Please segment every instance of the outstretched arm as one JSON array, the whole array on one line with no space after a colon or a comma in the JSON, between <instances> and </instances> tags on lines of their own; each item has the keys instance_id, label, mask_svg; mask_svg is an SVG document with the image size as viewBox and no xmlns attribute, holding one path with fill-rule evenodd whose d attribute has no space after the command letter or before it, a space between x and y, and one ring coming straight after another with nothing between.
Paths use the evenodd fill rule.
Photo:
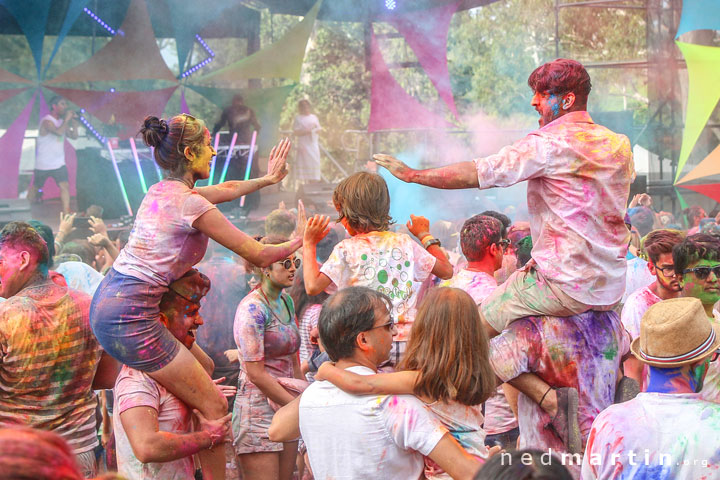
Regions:
<instances>
[{"instance_id":1,"label":"outstretched arm","mask_svg":"<svg viewBox=\"0 0 720 480\"><path fill-rule=\"evenodd\" d=\"M268 436L271 441L276 442L288 442L296 440L300 437L299 419L299 404L301 396L298 396L290 402L285 405L278 410L273 417L271 424L268 430Z\"/></svg>"},{"instance_id":2,"label":"outstretched arm","mask_svg":"<svg viewBox=\"0 0 720 480\"><path fill-rule=\"evenodd\" d=\"M316 380L325 380L329 381L345 392L356 395L387 394L413 394L415 385L420 374L416 371L403 371L370 375L360 375L337 367L329 362L325 362L320 367L315 377Z\"/></svg>"},{"instance_id":3,"label":"outstretched arm","mask_svg":"<svg viewBox=\"0 0 720 480\"><path fill-rule=\"evenodd\" d=\"M316 215L308 219L304 232L303 249L303 276L307 295L316 295L322 292L330 285L331 281L329 277L320 271L316 259L316 246L329 232L329 217L321 215Z\"/></svg>"},{"instance_id":4,"label":"outstretched arm","mask_svg":"<svg viewBox=\"0 0 720 480\"><path fill-rule=\"evenodd\" d=\"M193 222L193 227L204 233L217 242L259 267L266 267L274 262L287 257L298 249L302 244L302 235L287 242L276 245L267 245L261 244L234 226L218 209L214 208L204 213Z\"/></svg>"},{"instance_id":5,"label":"outstretched arm","mask_svg":"<svg viewBox=\"0 0 720 480\"><path fill-rule=\"evenodd\" d=\"M373 158L377 164L385 168L393 175L397 178L407 183L415 183L441 189L455 189L476 188L479 186L476 167L473 161L456 163L434 169L416 170L409 167L401 161L389 155L383 154L374 154Z\"/></svg>"},{"instance_id":6,"label":"outstretched arm","mask_svg":"<svg viewBox=\"0 0 720 480\"><path fill-rule=\"evenodd\" d=\"M217 185L202 187L196 187L195 190L213 204L217 204L234 200L270 185L276 184L283 180L288 173L286 160L291 146L290 140L286 138L278 143L271 151L268 162L268 174L259 178L242 181L237 180L224 182Z\"/></svg>"}]
</instances>

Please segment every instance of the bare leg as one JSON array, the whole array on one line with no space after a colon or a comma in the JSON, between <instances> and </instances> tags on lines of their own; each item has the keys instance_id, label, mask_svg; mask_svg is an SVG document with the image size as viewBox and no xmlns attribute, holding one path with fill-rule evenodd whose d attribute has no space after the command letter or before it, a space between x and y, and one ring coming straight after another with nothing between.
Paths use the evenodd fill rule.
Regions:
<instances>
[{"instance_id":1,"label":"bare leg","mask_svg":"<svg viewBox=\"0 0 720 480\"><path fill-rule=\"evenodd\" d=\"M254 453L238 455L238 463L242 472L242 480L280 480L280 458L281 452L263 452L261 453Z\"/></svg>"},{"instance_id":2,"label":"bare leg","mask_svg":"<svg viewBox=\"0 0 720 480\"><path fill-rule=\"evenodd\" d=\"M70 199L69 186L68 182L63 181L58 183L60 191L60 197L63 209L63 212L67 214L70 213Z\"/></svg>"},{"instance_id":3,"label":"bare leg","mask_svg":"<svg viewBox=\"0 0 720 480\"><path fill-rule=\"evenodd\" d=\"M294 442L290 442L284 443L284 450L280 452L279 465L279 476L280 480L291 480L296 465L296 461L298 454L298 441Z\"/></svg>"},{"instance_id":4,"label":"bare leg","mask_svg":"<svg viewBox=\"0 0 720 480\"><path fill-rule=\"evenodd\" d=\"M148 374L187 405L198 410L208 419L217 419L227 415L227 402L204 369L188 350L184 346L179 349L177 356L166 366ZM225 455L223 442L219 442L212 450L204 450L198 453L203 469L203 475L206 480L225 480Z\"/></svg>"}]
</instances>

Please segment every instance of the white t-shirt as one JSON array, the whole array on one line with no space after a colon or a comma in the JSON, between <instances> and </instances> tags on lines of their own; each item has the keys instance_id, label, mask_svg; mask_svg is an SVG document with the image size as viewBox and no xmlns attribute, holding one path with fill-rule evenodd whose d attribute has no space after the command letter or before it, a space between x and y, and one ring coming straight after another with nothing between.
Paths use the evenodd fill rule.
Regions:
<instances>
[{"instance_id":1,"label":"white t-shirt","mask_svg":"<svg viewBox=\"0 0 720 480\"><path fill-rule=\"evenodd\" d=\"M592 424L582 465L582 480L640 479L718 479L718 453L720 445L720 405L700 400L699 394L678 394L640 393L635 399L618 405L612 405L600 413Z\"/></svg>"},{"instance_id":2,"label":"white t-shirt","mask_svg":"<svg viewBox=\"0 0 720 480\"><path fill-rule=\"evenodd\" d=\"M89 265L83 262L73 261L67 261L59 264L55 270L56 272L61 274L65 279L69 288L84 292L92 297L100 284L105 277Z\"/></svg>"},{"instance_id":3,"label":"white t-shirt","mask_svg":"<svg viewBox=\"0 0 720 480\"><path fill-rule=\"evenodd\" d=\"M411 395L383 396L359 396L348 394L327 381L316 381L305 390L299 403L299 421L302 437L307 447L311 468L316 479L363 479L403 480L419 478L423 471L423 455L428 455L448 431L425 407L421 401ZM373 375L374 371L366 367L356 366L347 369L352 372L363 375Z\"/></svg>"},{"instance_id":4,"label":"white t-shirt","mask_svg":"<svg viewBox=\"0 0 720 480\"><path fill-rule=\"evenodd\" d=\"M122 250L112 266L117 272L137 278L153 285L166 286L181 277L193 266L202 260L208 244L208 237L192 226L194 221L208 211L217 207L181 181L166 179L150 187L139 209L127 244Z\"/></svg>"},{"instance_id":5,"label":"white t-shirt","mask_svg":"<svg viewBox=\"0 0 720 480\"><path fill-rule=\"evenodd\" d=\"M38 134L36 142L36 151L35 170L54 170L60 168L65 165L64 143L65 139L65 135L57 135L53 132L47 131L45 135ZM57 128L61 127L64 120L56 118L50 114L46 114L40 121L40 127L46 121L50 122Z\"/></svg>"},{"instance_id":6,"label":"white t-shirt","mask_svg":"<svg viewBox=\"0 0 720 480\"><path fill-rule=\"evenodd\" d=\"M148 407L157 411L159 431L183 434L191 431L191 412L185 404L143 372L123 366L115 384L114 398L113 424L115 433L118 469L120 474L130 480L154 480L158 479L193 480L195 468L192 455L178 460L160 463L141 463L135 456L120 419L120 414L134 407Z\"/></svg>"},{"instance_id":7,"label":"white t-shirt","mask_svg":"<svg viewBox=\"0 0 720 480\"><path fill-rule=\"evenodd\" d=\"M709 364L708 370L704 382L703 388L700 393L703 400L720 404L720 360L718 360ZM716 306L713 310L713 319L710 320L714 323L720 323L720 311Z\"/></svg>"},{"instance_id":8,"label":"white t-shirt","mask_svg":"<svg viewBox=\"0 0 720 480\"><path fill-rule=\"evenodd\" d=\"M320 270L340 289L352 286L364 286L385 294L391 298L398 331L394 341L407 341L416 312L416 305L420 283L424 281L432 271L436 258L429 253L419 244L411 239L409 235L385 231L375 231L356 235L337 244L328 259L322 266Z\"/></svg>"}]
</instances>

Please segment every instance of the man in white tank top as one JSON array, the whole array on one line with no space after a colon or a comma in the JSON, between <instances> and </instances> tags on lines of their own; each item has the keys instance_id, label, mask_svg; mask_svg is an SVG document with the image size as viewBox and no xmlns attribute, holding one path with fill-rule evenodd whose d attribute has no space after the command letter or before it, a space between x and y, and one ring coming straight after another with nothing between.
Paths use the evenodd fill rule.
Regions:
<instances>
[{"instance_id":1,"label":"man in white tank top","mask_svg":"<svg viewBox=\"0 0 720 480\"><path fill-rule=\"evenodd\" d=\"M60 189L60 196L64 213L70 213L70 198L67 169L65 163L64 146L65 136L75 140L78 136L77 123L74 119L76 113L68 109L67 101L57 96L51 99L50 103L51 113L41 118L36 147L36 158L33 185L30 191L30 200L42 199L42 189L48 178L53 178Z\"/></svg>"}]
</instances>

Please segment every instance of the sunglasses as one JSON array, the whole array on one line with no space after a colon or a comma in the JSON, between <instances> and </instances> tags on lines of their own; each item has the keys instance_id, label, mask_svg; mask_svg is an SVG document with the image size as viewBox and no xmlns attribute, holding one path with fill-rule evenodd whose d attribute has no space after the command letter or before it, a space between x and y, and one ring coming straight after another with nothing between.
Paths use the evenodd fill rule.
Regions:
<instances>
[{"instance_id":1,"label":"sunglasses","mask_svg":"<svg viewBox=\"0 0 720 480\"><path fill-rule=\"evenodd\" d=\"M700 280L704 280L708 278L711 272L715 274L716 278L720 279L720 265L712 267L697 267L683 270L683 273L694 273L696 277Z\"/></svg>"},{"instance_id":2,"label":"sunglasses","mask_svg":"<svg viewBox=\"0 0 720 480\"><path fill-rule=\"evenodd\" d=\"M275 262L281 264L286 270L290 269L293 263L296 269L300 267L301 263L301 259L297 258L293 259L295 260L287 259L283 261Z\"/></svg>"},{"instance_id":3,"label":"sunglasses","mask_svg":"<svg viewBox=\"0 0 720 480\"><path fill-rule=\"evenodd\" d=\"M184 134L185 126L186 128L188 118L190 118L194 120L196 120L196 118L190 114L184 113L184 117L185 117L179 140L177 146L177 150L180 155L184 155L182 151L181 153L180 147L182 144Z\"/></svg>"},{"instance_id":4,"label":"sunglasses","mask_svg":"<svg viewBox=\"0 0 720 480\"><path fill-rule=\"evenodd\" d=\"M499 241L498 240L497 244L500 245L503 250L505 250L509 247L510 243L511 243L509 239L503 239Z\"/></svg>"},{"instance_id":5,"label":"sunglasses","mask_svg":"<svg viewBox=\"0 0 720 480\"><path fill-rule=\"evenodd\" d=\"M710 363L715 362L719 359L717 358L720 357L720 350L718 350L709 356L709 361Z\"/></svg>"}]
</instances>

